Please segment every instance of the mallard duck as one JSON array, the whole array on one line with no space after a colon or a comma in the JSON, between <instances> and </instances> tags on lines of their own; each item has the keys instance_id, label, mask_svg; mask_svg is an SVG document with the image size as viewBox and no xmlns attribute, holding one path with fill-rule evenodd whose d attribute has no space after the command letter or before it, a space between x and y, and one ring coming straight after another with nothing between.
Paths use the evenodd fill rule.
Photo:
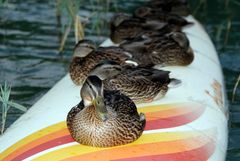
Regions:
<instances>
[{"instance_id":1,"label":"mallard duck","mask_svg":"<svg viewBox=\"0 0 240 161\"><path fill-rule=\"evenodd\" d=\"M156 65L165 66L172 66L176 65L183 66L188 65L193 61L194 57L193 51L189 45L189 41L185 34L180 32L171 32L170 34L166 34L163 36L150 37L140 38L120 44L120 48L121 47L126 50L132 54L132 60L137 62L140 66L152 66Z\"/></svg>"},{"instance_id":2,"label":"mallard duck","mask_svg":"<svg viewBox=\"0 0 240 161\"><path fill-rule=\"evenodd\" d=\"M153 0L149 1L147 5L152 8L156 9L162 12L172 13L182 16L188 16L190 12L189 7L188 9L188 4L187 0Z\"/></svg>"},{"instance_id":3,"label":"mallard duck","mask_svg":"<svg viewBox=\"0 0 240 161\"><path fill-rule=\"evenodd\" d=\"M168 84L174 85L179 84L181 80L173 79L169 78L169 71L157 70L157 69L132 66L127 66L129 65L122 66L112 61L104 61L97 65L90 73L90 75L96 75L103 80L104 89L109 90L118 90L130 98L136 103L150 102L154 100L162 98L168 90Z\"/></svg>"},{"instance_id":4,"label":"mallard duck","mask_svg":"<svg viewBox=\"0 0 240 161\"><path fill-rule=\"evenodd\" d=\"M144 129L146 121L143 113L138 114L137 109L133 101L128 97L118 91L103 90L103 85L101 80L96 76L89 76L84 83L80 93L83 100L76 106L71 109L67 116L67 126L74 140L81 144L93 146L98 147L108 147L121 145L133 142L140 137Z\"/></svg>"},{"instance_id":5,"label":"mallard duck","mask_svg":"<svg viewBox=\"0 0 240 161\"><path fill-rule=\"evenodd\" d=\"M134 17L121 13L114 16L111 21L111 31L110 36L111 40L115 43L119 43L123 41L124 40L129 40L133 39L137 37L147 36L162 35L166 33L169 33L173 31L179 31L181 28L178 26L169 24L165 22L161 22L157 20L150 20Z\"/></svg>"},{"instance_id":6,"label":"mallard duck","mask_svg":"<svg viewBox=\"0 0 240 161\"><path fill-rule=\"evenodd\" d=\"M164 23L164 22L170 25L175 25L177 29L178 26L180 28L177 30L181 30L181 27L192 24L193 23L189 22L183 18L175 14L171 13L170 13L159 11L159 9L155 9L148 7L140 7L135 10L134 15L135 17L142 18L149 20L156 20Z\"/></svg>"},{"instance_id":7,"label":"mallard duck","mask_svg":"<svg viewBox=\"0 0 240 161\"><path fill-rule=\"evenodd\" d=\"M103 52L105 51L101 48L97 49L95 45L92 41L88 40L81 40L76 45L74 49L73 59L72 60L69 69L70 75L73 82L77 85L82 85L92 68L100 62L100 61L105 60L113 60L121 64L125 63L128 59L130 59L129 55L119 50L115 49L108 50L108 52Z\"/></svg>"}]
</instances>

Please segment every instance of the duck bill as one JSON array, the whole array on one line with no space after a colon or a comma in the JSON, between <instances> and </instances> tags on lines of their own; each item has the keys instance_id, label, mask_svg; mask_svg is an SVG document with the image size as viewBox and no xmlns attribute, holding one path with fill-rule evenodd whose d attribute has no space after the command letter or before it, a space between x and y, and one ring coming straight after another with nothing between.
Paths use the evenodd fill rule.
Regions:
<instances>
[{"instance_id":1,"label":"duck bill","mask_svg":"<svg viewBox=\"0 0 240 161\"><path fill-rule=\"evenodd\" d=\"M96 110L96 112L99 117L102 121L106 121L108 119L108 115L106 107L103 101L103 98L99 97L95 98L92 102L92 103L94 106Z\"/></svg>"}]
</instances>

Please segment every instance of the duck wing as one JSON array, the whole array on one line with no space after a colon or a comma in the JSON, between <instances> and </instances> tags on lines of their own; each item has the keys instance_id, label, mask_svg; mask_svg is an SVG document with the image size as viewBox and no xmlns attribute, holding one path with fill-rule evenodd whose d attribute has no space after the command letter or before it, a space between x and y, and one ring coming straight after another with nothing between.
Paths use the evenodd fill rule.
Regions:
<instances>
[{"instance_id":1,"label":"duck wing","mask_svg":"<svg viewBox=\"0 0 240 161\"><path fill-rule=\"evenodd\" d=\"M104 92L105 104L109 112L113 112L112 113L117 115L122 114L135 116L138 115L137 109L135 104L134 103L130 98L125 95L121 93L117 90L104 90Z\"/></svg>"},{"instance_id":2,"label":"duck wing","mask_svg":"<svg viewBox=\"0 0 240 161\"><path fill-rule=\"evenodd\" d=\"M171 82L170 81L169 74L171 73L168 71L160 70L152 68L140 67L131 67L133 68L128 67L128 69L123 70L123 73L121 74L127 75L129 78L132 77L135 79L141 79L139 80L146 79L147 79L153 82L159 82L163 84Z\"/></svg>"},{"instance_id":3,"label":"duck wing","mask_svg":"<svg viewBox=\"0 0 240 161\"><path fill-rule=\"evenodd\" d=\"M108 47L99 47L98 50L99 51L103 53L106 53L116 55L122 58L123 59L128 60L126 59L131 59L132 55L129 53L124 49L120 47L114 46L110 46Z\"/></svg>"}]
</instances>

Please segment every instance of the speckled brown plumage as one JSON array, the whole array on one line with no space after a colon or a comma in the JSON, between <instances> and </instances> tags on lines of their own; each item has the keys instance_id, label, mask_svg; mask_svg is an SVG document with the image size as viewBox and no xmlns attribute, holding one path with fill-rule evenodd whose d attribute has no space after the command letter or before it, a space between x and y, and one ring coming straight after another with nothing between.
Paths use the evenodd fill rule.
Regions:
<instances>
[{"instance_id":1,"label":"speckled brown plumage","mask_svg":"<svg viewBox=\"0 0 240 161\"><path fill-rule=\"evenodd\" d=\"M109 114L109 118L105 121L100 120L96 114L96 110L94 106L85 107L82 101L76 106L72 108L67 117L67 126L74 140L80 143L85 145L89 145L99 147L108 147L126 144L134 141L139 138L142 133L144 129L146 120L144 114L138 114L135 104L126 96L117 91L104 91L104 99L105 105Z\"/></svg>"},{"instance_id":2,"label":"speckled brown plumage","mask_svg":"<svg viewBox=\"0 0 240 161\"><path fill-rule=\"evenodd\" d=\"M104 84L104 88L110 90L118 90L129 97L135 102L148 102L164 97L168 90L168 85L171 81L172 80L168 77L170 72L150 68L132 67L125 67L122 71L122 72L110 78L105 79L103 82Z\"/></svg>"},{"instance_id":3,"label":"speckled brown plumage","mask_svg":"<svg viewBox=\"0 0 240 161\"><path fill-rule=\"evenodd\" d=\"M168 90L169 83L173 84L180 83L180 81L176 79L169 77L169 71L165 71L151 68L143 67L130 66L128 65L122 66L112 61L105 61L95 66L90 74L93 75L97 75L102 81L104 85L104 89L109 90L118 90L122 93L129 97L135 102L149 102L161 98L165 95Z\"/></svg>"},{"instance_id":4,"label":"speckled brown plumage","mask_svg":"<svg viewBox=\"0 0 240 161\"><path fill-rule=\"evenodd\" d=\"M189 44L189 40L188 39L185 35L184 33L177 32L173 32L160 37L158 37L142 38L133 40L134 41L128 41L119 45L119 46L128 51L132 54L132 59L137 62L140 66L154 66L152 65L170 66L176 65L183 66L188 65L193 61L194 57L193 51L192 50Z\"/></svg>"},{"instance_id":5,"label":"speckled brown plumage","mask_svg":"<svg viewBox=\"0 0 240 161\"><path fill-rule=\"evenodd\" d=\"M156 20L161 22L166 23L170 25L175 25L176 28L179 27L178 31L182 29L180 28L193 23L189 22L180 16L177 15L172 13L163 12L158 10L159 9L155 9L148 7L139 7L139 8L135 10L134 15L136 17L145 19L150 20Z\"/></svg>"},{"instance_id":6,"label":"speckled brown plumage","mask_svg":"<svg viewBox=\"0 0 240 161\"><path fill-rule=\"evenodd\" d=\"M101 50L97 50L92 52L86 56L84 57L73 57L73 58L70 65L69 70L72 81L77 85L82 85L89 73L95 65L104 60L112 60L117 62L121 64L125 63L125 61L129 59L129 56L126 55L116 50L110 50L107 52L105 52L102 48Z\"/></svg>"},{"instance_id":7,"label":"speckled brown plumage","mask_svg":"<svg viewBox=\"0 0 240 161\"><path fill-rule=\"evenodd\" d=\"M172 13L182 16L188 16L190 12L188 5L187 0L152 0L148 2L147 6L148 6L162 12L171 13Z\"/></svg>"},{"instance_id":8,"label":"speckled brown plumage","mask_svg":"<svg viewBox=\"0 0 240 161\"><path fill-rule=\"evenodd\" d=\"M169 33L173 31L180 31L181 27L176 25L156 20L150 20L133 17L127 15L121 14L119 14L114 17L113 18L111 22L111 31L110 36L111 40L115 43L119 43L123 41L124 40L129 40L133 39L137 37L145 36L149 36L162 35L166 33Z\"/></svg>"}]
</instances>

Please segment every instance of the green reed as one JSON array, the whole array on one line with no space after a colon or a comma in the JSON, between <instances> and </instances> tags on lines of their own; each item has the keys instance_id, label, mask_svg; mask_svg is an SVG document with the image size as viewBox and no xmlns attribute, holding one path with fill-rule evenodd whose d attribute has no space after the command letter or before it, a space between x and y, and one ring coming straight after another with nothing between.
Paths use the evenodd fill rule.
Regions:
<instances>
[{"instance_id":1,"label":"green reed","mask_svg":"<svg viewBox=\"0 0 240 161\"><path fill-rule=\"evenodd\" d=\"M109 12L112 7L116 12L117 8L117 3L116 1L108 0L92 0L88 1L80 0L56 0L56 16L58 24L60 28L63 26L64 30L60 36L60 43L59 52L63 51L65 45L68 37L72 30L75 34L75 42L77 43L78 41L83 39L85 35L84 31L85 25L90 24L91 24L91 32L97 32L95 33L99 36L104 34L103 33L104 29L108 26L107 22L103 20L103 16ZM92 13L86 17L83 17L79 16L80 8L84 6L84 5L89 6L91 6L92 10ZM68 21L62 21L64 15L67 20Z\"/></svg>"},{"instance_id":2,"label":"green reed","mask_svg":"<svg viewBox=\"0 0 240 161\"><path fill-rule=\"evenodd\" d=\"M24 112L28 111L27 110L27 108L21 105L10 100L9 101L11 92L11 86L9 85L5 82L4 86L0 85L1 92L0 90L0 102L2 103L1 108L2 108L1 125L1 133L2 135L5 129L5 126L7 118L7 114L10 108L12 107Z\"/></svg>"},{"instance_id":3,"label":"green reed","mask_svg":"<svg viewBox=\"0 0 240 161\"><path fill-rule=\"evenodd\" d=\"M234 102L235 101L235 97L236 93L240 80L240 73L239 75L234 86L232 94L232 100L230 101Z\"/></svg>"}]
</instances>

